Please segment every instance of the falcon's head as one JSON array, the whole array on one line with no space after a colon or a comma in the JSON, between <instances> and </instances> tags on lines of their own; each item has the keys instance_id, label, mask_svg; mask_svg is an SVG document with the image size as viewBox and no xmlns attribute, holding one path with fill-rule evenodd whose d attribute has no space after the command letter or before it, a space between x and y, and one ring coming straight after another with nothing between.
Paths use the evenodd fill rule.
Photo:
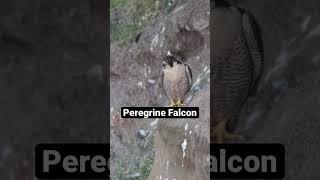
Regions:
<instances>
[{"instance_id":1,"label":"falcon's head","mask_svg":"<svg viewBox=\"0 0 320 180\"><path fill-rule=\"evenodd\" d=\"M170 67L172 67L178 64L182 64L182 62L178 60L178 59L171 55L167 55L163 60L163 68Z\"/></svg>"}]
</instances>

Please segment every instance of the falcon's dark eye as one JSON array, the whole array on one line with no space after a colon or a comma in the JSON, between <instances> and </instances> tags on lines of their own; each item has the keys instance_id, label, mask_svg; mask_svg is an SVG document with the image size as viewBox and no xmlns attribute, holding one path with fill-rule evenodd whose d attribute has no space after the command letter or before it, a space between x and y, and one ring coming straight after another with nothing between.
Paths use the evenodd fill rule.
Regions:
<instances>
[{"instance_id":1,"label":"falcon's dark eye","mask_svg":"<svg viewBox=\"0 0 320 180\"><path fill-rule=\"evenodd\" d=\"M163 63L170 66L171 68L173 65L173 61L174 61L173 57L169 56L168 56L164 58Z\"/></svg>"}]
</instances>

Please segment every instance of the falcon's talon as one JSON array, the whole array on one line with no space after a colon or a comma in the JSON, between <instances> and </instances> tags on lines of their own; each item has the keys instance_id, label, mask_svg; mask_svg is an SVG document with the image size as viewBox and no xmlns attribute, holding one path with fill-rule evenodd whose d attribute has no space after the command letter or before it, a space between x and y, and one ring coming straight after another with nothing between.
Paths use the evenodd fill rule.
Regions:
<instances>
[{"instance_id":1,"label":"falcon's talon","mask_svg":"<svg viewBox=\"0 0 320 180\"><path fill-rule=\"evenodd\" d=\"M171 99L170 105L168 106L175 107L181 107L185 105L181 102L181 100L180 99L175 101L176 100Z\"/></svg>"},{"instance_id":2,"label":"falcon's talon","mask_svg":"<svg viewBox=\"0 0 320 180\"><path fill-rule=\"evenodd\" d=\"M242 139L243 137L240 135L231 133L227 131L226 126L227 121L225 120L224 120L220 122L214 127L213 134L215 135L212 137L216 137L217 143L221 144L224 143L225 139L234 139L238 138Z\"/></svg>"},{"instance_id":3,"label":"falcon's talon","mask_svg":"<svg viewBox=\"0 0 320 180\"><path fill-rule=\"evenodd\" d=\"M178 101L177 99L176 106L177 107L181 107L185 105L181 102L180 98Z\"/></svg>"},{"instance_id":4,"label":"falcon's talon","mask_svg":"<svg viewBox=\"0 0 320 180\"><path fill-rule=\"evenodd\" d=\"M172 98L169 105L171 107L175 107L175 102Z\"/></svg>"}]
</instances>

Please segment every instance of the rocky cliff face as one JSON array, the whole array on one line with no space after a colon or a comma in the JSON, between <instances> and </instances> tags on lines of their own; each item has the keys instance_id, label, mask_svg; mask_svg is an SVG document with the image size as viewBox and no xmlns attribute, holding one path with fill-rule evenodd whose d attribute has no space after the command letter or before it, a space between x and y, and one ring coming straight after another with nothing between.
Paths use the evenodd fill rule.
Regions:
<instances>
[{"instance_id":1,"label":"rocky cliff face","mask_svg":"<svg viewBox=\"0 0 320 180\"><path fill-rule=\"evenodd\" d=\"M202 167L206 165L206 160L209 148L209 106L209 39L209 22L210 10L209 1L189 0L178 3L170 13L161 15L154 23L142 30L138 41L124 47L114 42L111 47L111 97L112 119L111 142L113 146L111 164L115 165L111 171L115 179L120 177L129 178L139 178L143 179L149 176L151 170L149 179L182 178L208 177L208 171L204 173ZM166 106L168 102L159 85L159 75L162 59L166 55L168 50L184 58L186 63L191 66L195 83L187 99L188 106L200 106L201 118L192 120L182 119L152 119L148 120L130 119L119 119L120 106ZM122 173L118 165L121 157L128 163L124 167L129 173ZM135 137L139 129L144 129L148 135L142 139ZM151 155L153 161L148 165L147 175L143 174L143 167ZM147 144L152 141L151 149L141 148L140 143ZM139 156L133 160L132 156ZM136 152L144 152L142 155Z\"/></svg>"},{"instance_id":2,"label":"rocky cliff face","mask_svg":"<svg viewBox=\"0 0 320 180\"><path fill-rule=\"evenodd\" d=\"M186 57L186 62L191 65L194 73L194 84L190 93L187 98L188 106L200 107L200 117L197 119L159 119L158 126L155 135L155 161L148 179L209 179L208 164L207 160L209 151L209 133L210 129L208 125L210 120L210 94L209 59L210 41L209 28L210 6L209 1L192 1L187 1L185 5L177 8L172 14L168 14L168 19L174 24L179 24L180 26L192 29L178 35L177 41L182 44L182 51ZM203 42L201 46L197 47L189 47L192 46L197 46L200 40L190 38L201 37Z\"/></svg>"}]
</instances>

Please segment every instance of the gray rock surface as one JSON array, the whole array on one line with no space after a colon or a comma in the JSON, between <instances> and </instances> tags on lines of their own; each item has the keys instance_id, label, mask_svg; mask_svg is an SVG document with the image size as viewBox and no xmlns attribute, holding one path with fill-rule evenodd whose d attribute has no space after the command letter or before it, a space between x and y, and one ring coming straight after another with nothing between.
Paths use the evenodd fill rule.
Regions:
<instances>
[{"instance_id":1,"label":"gray rock surface","mask_svg":"<svg viewBox=\"0 0 320 180\"><path fill-rule=\"evenodd\" d=\"M35 1L30 2L14 0L0 2L0 120L0 180L34 180L34 149L36 143L74 142L105 142L109 140L108 133L109 129L105 118L106 96L105 86L106 56L105 48L106 40L106 2L98 1Z\"/></svg>"},{"instance_id":2,"label":"gray rock surface","mask_svg":"<svg viewBox=\"0 0 320 180\"><path fill-rule=\"evenodd\" d=\"M307 80L302 83L300 87L296 88L289 88L279 102L275 103L266 115L255 128L253 139L249 142L260 143L283 143L286 149L286 177L283 179L306 179L315 180L319 178L320 174L318 169L320 158L319 148L320 146L319 135L320 124L319 119L320 115L319 111L320 103L319 93L320 83L319 84L320 71L309 76Z\"/></svg>"},{"instance_id":3,"label":"gray rock surface","mask_svg":"<svg viewBox=\"0 0 320 180\"><path fill-rule=\"evenodd\" d=\"M208 158L210 137L209 138L210 128L208 125L210 122L210 113L209 109L210 105L210 99L208 98L210 95L209 86L206 86L204 89L200 90L190 103L190 106L199 107L200 109L200 117L197 119L163 119L159 120L158 128L155 135L155 161L149 177L150 180L155 179L184 179L188 180L199 179L209 179L209 170L207 158Z\"/></svg>"},{"instance_id":4,"label":"gray rock surface","mask_svg":"<svg viewBox=\"0 0 320 180\"><path fill-rule=\"evenodd\" d=\"M138 43L133 43L124 47L114 42L111 46L111 104L112 108L111 125L111 137L112 151L111 164L115 164L110 171L114 179L121 179L119 173L126 174L125 178L132 178L132 175L140 174L138 178L145 179L141 169L145 160L152 156L153 161L148 167L151 172L149 179L161 178L175 178L180 179L188 176L185 172L192 173L196 173L191 177L209 177L208 172L204 172L202 167L207 165L206 160L209 148L209 98L209 34L209 1L189 0L179 3L170 13L161 15L154 23L144 29L141 34ZM200 106L201 116L199 119L180 119L176 120L168 119L152 119L148 120L132 119L119 119L120 106L166 106L169 104L159 84L159 73L163 58L169 50L179 56L182 51L186 62L192 69L194 80L194 85L187 99L188 106ZM146 129L147 133L145 140L135 139L136 133L141 128ZM140 144L147 144L152 143L151 149L141 149ZM120 161L126 162L123 169L119 168ZM184 140L186 141L185 154L183 159L183 146ZM195 161L195 158L200 158L204 161L199 160ZM122 171L131 171L127 173L122 173ZM153 138L155 139L153 146ZM168 173L168 168L171 169ZM133 168L135 171L131 172Z\"/></svg>"}]
</instances>

